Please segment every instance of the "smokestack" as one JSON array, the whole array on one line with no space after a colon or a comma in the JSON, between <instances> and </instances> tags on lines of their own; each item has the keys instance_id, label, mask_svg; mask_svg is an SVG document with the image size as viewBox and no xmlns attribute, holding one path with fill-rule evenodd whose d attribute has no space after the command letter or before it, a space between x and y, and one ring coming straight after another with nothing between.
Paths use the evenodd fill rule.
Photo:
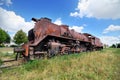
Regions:
<instances>
[{"instance_id":1,"label":"smokestack","mask_svg":"<svg viewBox=\"0 0 120 80\"><path fill-rule=\"evenodd\" d=\"M33 18L32 17L32 21L37 22L38 20L39 19Z\"/></svg>"}]
</instances>

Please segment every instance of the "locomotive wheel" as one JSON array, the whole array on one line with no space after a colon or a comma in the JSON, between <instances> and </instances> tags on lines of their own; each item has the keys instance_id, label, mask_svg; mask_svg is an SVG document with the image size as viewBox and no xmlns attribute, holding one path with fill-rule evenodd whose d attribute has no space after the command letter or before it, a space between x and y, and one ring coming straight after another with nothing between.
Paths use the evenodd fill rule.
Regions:
<instances>
[{"instance_id":1,"label":"locomotive wheel","mask_svg":"<svg viewBox=\"0 0 120 80\"><path fill-rule=\"evenodd\" d=\"M50 58L54 56L55 56L55 50L51 49L49 50L48 51L48 57Z\"/></svg>"},{"instance_id":2,"label":"locomotive wheel","mask_svg":"<svg viewBox=\"0 0 120 80\"><path fill-rule=\"evenodd\" d=\"M59 54L59 47L57 47L53 49L49 49L48 52L48 57L50 57L50 58Z\"/></svg>"}]
</instances>

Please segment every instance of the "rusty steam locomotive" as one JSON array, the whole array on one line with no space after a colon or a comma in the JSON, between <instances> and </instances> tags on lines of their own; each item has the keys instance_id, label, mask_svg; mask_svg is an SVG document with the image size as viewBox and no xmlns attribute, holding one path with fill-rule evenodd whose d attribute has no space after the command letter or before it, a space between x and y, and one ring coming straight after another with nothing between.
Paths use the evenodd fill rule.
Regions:
<instances>
[{"instance_id":1,"label":"rusty steam locomotive","mask_svg":"<svg viewBox=\"0 0 120 80\"><path fill-rule=\"evenodd\" d=\"M35 25L33 29L29 30L28 35L28 43L26 43L22 45L22 49L15 49L15 52L19 53L19 52L28 60L34 57L34 58L38 57L40 58L44 56L51 57L56 55L69 54L74 53L78 53L82 52L87 51L99 50L103 48L103 46L99 38L96 37L90 34L86 33L79 33L75 31L72 28L70 31L69 26L65 25L57 25L51 22L51 19L44 17L46 18L42 18L38 19L32 18L32 19L35 23Z\"/></svg>"}]
</instances>

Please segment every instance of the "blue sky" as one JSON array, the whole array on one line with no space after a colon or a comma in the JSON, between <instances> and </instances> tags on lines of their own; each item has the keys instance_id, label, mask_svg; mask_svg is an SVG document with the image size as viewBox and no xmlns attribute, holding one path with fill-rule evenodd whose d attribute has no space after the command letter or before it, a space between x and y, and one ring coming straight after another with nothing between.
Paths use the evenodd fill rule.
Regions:
<instances>
[{"instance_id":1,"label":"blue sky","mask_svg":"<svg viewBox=\"0 0 120 80\"><path fill-rule=\"evenodd\" d=\"M33 28L34 27L34 23L31 20L32 17L38 18L45 17L51 18L53 23L60 25L62 24L66 24L70 26L70 29L74 29L78 32L94 34L92 35L99 37L104 44L106 44L110 45L114 43L119 43L120 41L120 0L103 0L105 1L99 0L0 0L0 27L4 29L13 37L16 32L20 29L22 29L27 33L29 29Z\"/></svg>"}]
</instances>

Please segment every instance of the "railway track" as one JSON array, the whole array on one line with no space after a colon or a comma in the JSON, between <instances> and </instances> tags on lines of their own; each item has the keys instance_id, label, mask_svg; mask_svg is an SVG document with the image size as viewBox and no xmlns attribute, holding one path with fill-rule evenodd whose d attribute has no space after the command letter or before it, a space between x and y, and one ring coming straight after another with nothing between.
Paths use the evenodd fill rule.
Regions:
<instances>
[{"instance_id":1,"label":"railway track","mask_svg":"<svg viewBox=\"0 0 120 80\"><path fill-rule=\"evenodd\" d=\"M7 68L12 68L20 65L21 63L22 65L22 59L17 60L13 59L9 60L4 60L2 66L1 64L0 69Z\"/></svg>"}]
</instances>

